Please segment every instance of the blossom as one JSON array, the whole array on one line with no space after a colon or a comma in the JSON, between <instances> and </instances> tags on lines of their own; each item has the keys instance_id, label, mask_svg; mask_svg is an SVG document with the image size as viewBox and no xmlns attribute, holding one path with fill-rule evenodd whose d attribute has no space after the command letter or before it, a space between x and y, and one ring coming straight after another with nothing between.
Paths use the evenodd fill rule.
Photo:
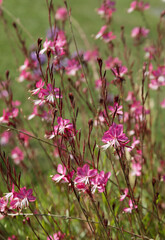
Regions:
<instances>
[{"instance_id":1,"label":"blossom","mask_svg":"<svg viewBox=\"0 0 165 240\"><path fill-rule=\"evenodd\" d=\"M67 174L66 173L66 167L61 165L62 164L58 164L57 171L59 174L55 174L52 178L52 180L56 182L57 183L61 181L62 179L62 182L67 183L65 182L70 183L71 183L72 177L73 179L74 171L74 170L70 172Z\"/></svg>"},{"instance_id":2,"label":"blossom","mask_svg":"<svg viewBox=\"0 0 165 240\"><path fill-rule=\"evenodd\" d=\"M16 147L12 150L11 155L12 159L13 159L15 164L20 164L21 160L22 162L24 158L24 155L22 151L19 147Z\"/></svg>"},{"instance_id":3,"label":"blossom","mask_svg":"<svg viewBox=\"0 0 165 240\"><path fill-rule=\"evenodd\" d=\"M142 1L133 1L131 4L129 10L128 8L128 13L130 13L134 11L135 10L139 11L143 11L149 9L150 6L149 3L145 3Z\"/></svg>"},{"instance_id":4,"label":"blossom","mask_svg":"<svg viewBox=\"0 0 165 240\"><path fill-rule=\"evenodd\" d=\"M141 171L142 167L140 163L133 162L132 167L131 175L134 176L140 176L141 175Z\"/></svg>"},{"instance_id":5,"label":"blossom","mask_svg":"<svg viewBox=\"0 0 165 240\"><path fill-rule=\"evenodd\" d=\"M34 95L40 92L40 91L43 87L45 83L42 81L42 79L38 80L40 81L37 81L36 85L36 89L35 89L29 92L33 93L31 94Z\"/></svg>"},{"instance_id":6,"label":"blossom","mask_svg":"<svg viewBox=\"0 0 165 240\"><path fill-rule=\"evenodd\" d=\"M103 192L105 191L105 187L109 178L110 178L111 174L111 172L109 172L105 174L104 171L102 171L93 178L91 180L92 190L91 188L92 194L95 193L95 192L97 188L99 192Z\"/></svg>"},{"instance_id":7,"label":"blossom","mask_svg":"<svg viewBox=\"0 0 165 240\"><path fill-rule=\"evenodd\" d=\"M124 210L123 211L127 213L132 213L133 208L134 209L137 209L137 205L134 205L131 199L129 201L129 208L124 208Z\"/></svg>"},{"instance_id":8,"label":"blossom","mask_svg":"<svg viewBox=\"0 0 165 240\"><path fill-rule=\"evenodd\" d=\"M38 115L38 113L37 106L34 106L33 111L28 117L27 119L30 120L34 118L34 117Z\"/></svg>"},{"instance_id":9,"label":"blossom","mask_svg":"<svg viewBox=\"0 0 165 240\"><path fill-rule=\"evenodd\" d=\"M21 130L23 131L19 133L19 138L23 143L25 147L28 147L29 145L29 140L30 136L27 135L31 135L31 133L25 130Z\"/></svg>"},{"instance_id":10,"label":"blossom","mask_svg":"<svg viewBox=\"0 0 165 240\"><path fill-rule=\"evenodd\" d=\"M59 7L56 12L55 15L55 19L58 20L65 21L67 18L67 9L63 7Z\"/></svg>"},{"instance_id":11,"label":"blossom","mask_svg":"<svg viewBox=\"0 0 165 240\"><path fill-rule=\"evenodd\" d=\"M83 56L83 57L85 61L98 60L96 59L100 56L99 55L98 49L94 49L96 50L91 50L90 52L90 50L85 52Z\"/></svg>"},{"instance_id":12,"label":"blossom","mask_svg":"<svg viewBox=\"0 0 165 240\"><path fill-rule=\"evenodd\" d=\"M26 187L22 187L24 188L20 188L19 192L14 192L14 196L12 201L10 203L11 208L18 208L22 209L23 207L27 208L29 206L29 202L34 202L36 199L37 198L32 195L33 191L32 189L28 189L27 191Z\"/></svg>"},{"instance_id":13,"label":"blossom","mask_svg":"<svg viewBox=\"0 0 165 240\"><path fill-rule=\"evenodd\" d=\"M51 103L54 103L56 98L62 98L62 96L60 92L60 89L58 88L53 88L52 84L47 84L47 85L46 89L41 89L41 94L43 94L43 96L46 96L46 100Z\"/></svg>"},{"instance_id":14,"label":"blossom","mask_svg":"<svg viewBox=\"0 0 165 240\"><path fill-rule=\"evenodd\" d=\"M10 198L10 201L13 200L15 191L14 190L14 184L12 184L12 188L11 192L7 193L6 192L4 197L8 202Z\"/></svg>"},{"instance_id":15,"label":"blossom","mask_svg":"<svg viewBox=\"0 0 165 240\"><path fill-rule=\"evenodd\" d=\"M117 38L116 37L113 33L114 32L107 32L102 35L102 39L107 43L108 43L113 40Z\"/></svg>"},{"instance_id":16,"label":"blossom","mask_svg":"<svg viewBox=\"0 0 165 240\"><path fill-rule=\"evenodd\" d=\"M102 37L102 36L107 28L107 26L105 25L103 26L102 26L100 30L95 37L95 39L97 39L101 37Z\"/></svg>"},{"instance_id":17,"label":"blossom","mask_svg":"<svg viewBox=\"0 0 165 240\"><path fill-rule=\"evenodd\" d=\"M143 121L144 116L143 115L149 114L150 111L145 109L144 106L142 106L140 101L138 101L134 100L130 107L130 111L132 114L132 116L138 120Z\"/></svg>"},{"instance_id":18,"label":"blossom","mask_svg":"<svg viewBox=\"0 0 165 240\"><path fill-rule=\"evenodd\" d=\"M51 240L49 239L54 240L61 240L65 238L65 234L64 234L59 231L60 232L58 232L54 234L53 235L52 237L50 234L48 238L47 236L47 240Z\"/></svg>"},{"instance_id":19,"label":"blossom","mask_svg":"<svg viewBox=\"0 0 165 240\"><path fill-rule=\"evenodd\" d=\"M12 236L7 238L7 240L18 240L17 236L13 235Z\"/></svg>"},{"instance_id":20,"label":"blossom","mask_svg":"<svg viewBox=\"0 0 165 240\"><path fill-rule=\"evenodd\" d=\"M9 141L11 136L11 132L7 131L6 131L2 133L0 137L0 145L6 145Z\"/></svg>"},{"instance_id":21,"label":"blossom","mask_svg":"<svg viewBox=\"0 0 165 240\"><path fill-rule=\"evenodd\" d=\"M131 37L133 38L140 39L142 36L143 38L147 37L148 33L149 33L149 29L147 29L143 27L137 27L133 28L133 29L131 33Z\"/></svg>"},{"instance_id":22,"label":"blossom","mask_svg":"<svg viewBox=\"0 0 165 240\"><path fill-rule=\"evenodd\" d=\"M121 66L117 65L115 65L117 66L111 69L111 70L115 77L115 80L124 80L124 76L123 78L124 74L126 74L128 70L125 66L119 65Z\"/></svg>"},{"instance_id":23,"label":"blossom","mask_svg":"<svg viewBox=\"0 0 165 240\"><path fill-rule=\"evenodd\" d=\"M115 10L115 1L105 0L107 1L104 1L100 8L97 9L98 14L102 17L109 21L111 18L114 11L115 13L116 8Z\"/></svg>"},{"instance_id":24,"label":"blossom","mask_svg":"<svg viewBox=\"0 0 165 240\"><path fill-rule=\"evenodd\" d=\"M111 57L107 57L109 58L105 61L105 69L111 69L115 67L117 65L121 65L121 61L116 57L117 58L114 58L110 56Z\"/></svg>"},{"instance_id":25,"label":"blossom","mask_svg":"<svg viewBox=\"0 0 165 240\"><path fill-rule=\"evenodd\" d=\"M127 188L125 189L124 190L124 194L120 196L120 201L122 201L127 197L128 193L128 188Z\"/></svg>"},{"instance_id":26,"label":"blossom","mask_svg":"<svg viewBox=\"0 0 165 240\"><path fill-rule=\"evenodd\" d=\"M7 201L6 199L2 197L1 199L0 197L0 212L4 212L7 207L8 202Z\"/></svg>"},{"instance_id":27,"label":"blossom","mask_svg":"<svg viewBox=\"0 0 165 240\"><path fill-rule=\"evenodd\" d=\"M108 32L106 31L107 27L105 24L104 26L102 26L100 30L95 37L95 39L101 38L102 39L107 43L115 39L116 37L114 34L113 36L113 32Z\"/></svg>"},{"instance_id":28,"label":"blossom","mask_svg":"<svg viewBox=\"0 0 165 240\"><path fill-rule=\"evenodd\" d=\"M50 139L54 138L57 135L61 135L65 137L73 137L75 134L73 123L72 122L71 124L69 119L63 119L60 117L58 117L57 120L58 125L54 126L54 131L51 132L51 134L45 136L48 137Z\"/></svg>"},{"instance_id":29,"label":"blossom","mask_svg":"<svg viewBox=\"0 0 165 240\"><path fill-rule=\"evenodd\" d=\"M155 56L157 52L156 47L154 46L150 46L145 48L144 49L145 53L146 51L145 56L146 58L153 59Z\"/></svg>"},{"instance_id":30,"label":"blossom","mask_svg":"<svg viewBox=\"0 0 165 240\"><path fill-rule=\"evenodd\" d=\"M91 178L95 177L97 174L97 169L89 169L89 165L87 164L85 164L82 168L80 167L77 168L77 176L74 181L76 183L84 183L86 184L84 185L89 184Z\"/></svg>"},{"instance_id":31,"label":"blossom","mask_svg":"<svg viewBox=\"0 0 165 240\"><path fill-rule=\"evenodd\" d=\"M81 66L78 61L79 60L74 59L69 59L71 60L68 60L66 68L65 66L66 74L71 76L75 76L77 71L81 68Z\"/></svg>"},{"instance_id":32,"label":"blossom","mask_svg":"<svg viewBox=\"0 0 165 240\"><path fill-rule=\"evenodd\" d=\"M56 182L57 183L63 179L65 177L66 173L66 167L61 165L60 163L57 168L57 172L60 173L55 175L52 177L52 180Z\"/></svg>"},{"instance_id":33,"label":"blossom","mask_svg":"<svg viewBox=\"0 0 165 240\"><path fill-rule=\"evenodd\" d=\"M120 104L120 107L118 103L114 103L114 106L108 106L108 108L111 112L111 114L114 114L123 115L122 107Z\"/></svg>"},{"instance_id":34,"label":"blossom","mask_svg":"<svg viewBox=\"0 0 165 240\"><path fill-rule=\"evenodd\" d=\"M129 147L125 145L131 140L128 140L128 139L123 132L123 126L122 124L118 124L118 125L115 123L113 123L110 127L108 131L105 132L102 138L102 141L105 143L107 143L101 147L105 150L109 147L110 147L110 146L115 148L115 149L119 148L123 149L125 147Z\"/></svg>"},{"instance_id":35,"label":"blossom","mask_svg":"<svg viewBox=\"0 0 165 240\"><path fill-rule=\"evenodd\" d=\"M135 136L133 136L133 142L131 146L132 147L127 149L129 152L133 150L134 149L136 145L140 144L140 140L135 138Z\"/></svg>"},{"instance_id":36,"label":"blossom","mask_svg":"<svg viewBox=\"0 0 165 240\"><path fill-rule=\"evenodd\" d=\"M165 99L160 103L161 107L161 108L165 108Z\"/></svg>"},{"instance_id":37,"label":"blossom","mask_svg":"<svg viewBox=\"0 0 165 240\"><path fill-rule=\"evenodd\" d=\"M151 77L150 75L151 82L149 83L149 87L154 90L157 90L159 87L164 86L165 86L165 66L159 66L156 70L152 70L151 73Z\"/></svg>"},{"instance_id":38,"label":"blossom","mask_svg":"<svg viewBox=\"0 0 165 240\"><path fill-rule=\"evenodd\" d=\"M42 54L46 51L47 51L49 47L50 50L54 50L54 45L52 41L50 40L48 41L47 37L45 41L43 44L43 48L40 52L40 54Z\"/></svg>"},{"instance_id":39,"label":"blossom","mask_svg":"<svg viewBox=\"0 0 165 240\"><path fill-rule=\"evenodd\" d=\"M3 109L3 115L4 116L0 117L0 123L9 123L10 119L13 119L17 117L19 112L19 109L14 107L13 108L9 110L7 107L7 109Z\"/></svg>"}]
</instances>

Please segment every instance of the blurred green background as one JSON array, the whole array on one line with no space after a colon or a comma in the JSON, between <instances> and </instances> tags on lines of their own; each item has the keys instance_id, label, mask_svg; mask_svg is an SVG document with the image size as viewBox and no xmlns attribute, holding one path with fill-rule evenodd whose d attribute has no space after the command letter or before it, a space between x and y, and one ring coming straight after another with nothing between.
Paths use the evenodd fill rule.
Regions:
<instances>
[{"instance_id":1,"label":"blurred green background","mask_svg":"<svg viewBox=\"0 0 165 240\"><path fill-rule=\"evenodd\" d=\"M3 7L15 16L30 33L36 41L40 37L44 38L46 31L48 28L48 16L47 11L46 0L3 0ZM12 27L13 19L8 16L4 13L5 18L7 19L7 25L9 29L5 30L1 19L0 24L0 74L2 77L7 69L11 70L11 75L15 78L18 66L22 64L24 60L22 57L22 55L17 46L17 39L14 31ZM91 35L97 33L103 23L99 16L97 15L96 10L100 5L101 1L91 0L68 0L68 4L71 8L72 12L72 16L80 23L82 28L86 34L90 43L94 42ZM127 15L127 10L129 7L131 0L116 0L116 6L117 10L114 16L114 22L113 26L115 26L114 32L117 34L120 30L120 26L123 25L125 26L127 35L129 35L132 28L139 25L144 25L144 24L138 11ZM154 34L156 27L156 23L158 19L160 13L164 8L165 4L160 0L152 0L147 2L151 3L151 8L145 12L146 18ZM59 0L53 0L55 7L59 6L64 5L63 1ZM26 40L28 47L34 42L24 33L23 33ZM81 49L83 47L81 43L80 45Z\"/></svg>"}]
</instances>

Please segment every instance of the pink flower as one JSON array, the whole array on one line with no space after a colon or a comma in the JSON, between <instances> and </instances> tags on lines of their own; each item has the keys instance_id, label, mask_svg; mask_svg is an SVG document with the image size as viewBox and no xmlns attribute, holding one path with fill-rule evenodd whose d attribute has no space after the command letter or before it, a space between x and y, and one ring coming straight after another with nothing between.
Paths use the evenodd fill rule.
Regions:
<instances>
[{"instance_id":1,"label":"pink flower","mask_svg":"<svg viewBox=\"0 0 165 240\"><path fill-rule=\"evenodd\" d=\"M58 125L54 126L54 131L50 133L52 134L46 135L46 137L50 139L51 139L55 137L57 135L61 135L65 137L73 137L75 134L74 127L72 123L69 122L71 121L67 119L63 119L60 117L58 117L57 120Z\"/></svg>"},{"instance_id":2,"label":"pink flower","mask_svg":"<svg viewBox=\"0 0 165 240\"><path fill-rule=\"evenodd\" d=\"M153 89L153 90L157 90L159 87L164 86L165 86L165 66L159 66L156 70L152 70L151 68L151 75L150 77L151 81L149 85L149 87Z\"/></svg>"},{"instance_id":3,"label":"pink flower","mask_svg":"<svg viewBox=\"0 0 165 240\"><path fill-rule=\"evenodd\" d=\"M107 32L102 35L102 40L103 38L104 42L108 43L113 40L117 38L116 37L113 33L114 32Z\"/></svg>"},{"instance_id":4,"label":"pink flower","mask_svg":"<svg viewBox=\"0 0 165 240\"><path fill-rule=\"evenodd\" d=\"M95 118L94 124L95 126L102 125L106 122L105 117L105 116L104 112L101 111L98 116L96 120Z\"/></svg>"},{"instance_id":5,"label":"pink flower","mask_svg":"<svg viewBox=\"0 0 165 240\"><path fill-rule=\"evenodd\" d=\"M109 58L105 61L105 69L110 69L115 67L115 65L119 65L120 66L121 65L121 61L116 57L117 58L114 58L110 56L111 57L107 57Z\"/></svg>"},{"instance_id":6,"label":"pink flower","mask_svg":"<svg viewBox=\"0 0 165 240\"><path fill-rule=\"evenodd\" d=\"M147 37L147 36L149 32L149 30L143 27L137 27L133 28L133 29L131 33L131 37L134 38L139 39L143 37L143 38Z\"/></svg>"},{"instance_id":7,"label":"pink flower","mask_svg":"<svg viewBox=\"0 0 165 240\"><path fill-rule=\"evenodd\" d=\"M24 188L21 188L19 192L15 192L14 194L14 198L13 199L10 203L11 208L18 208L22 209L23 207L27 208L29 206L29 202L34 202L36 199L37 198L32 195L33 190L32 189L28 189L27 191L26 187L22 187Z\"/></svg>"},{"instance_id":8,"label":"pink flower","mask_svg":"<svg viewBox=\"0 0 165 240\"><path fill-rule=\"evenodd\" d=\"M65 69L66 70L66 74L71 76L75 76L77 71L81 68L81 66L78 61L79 60L74 59L70 59L69 61L68 59L67 65Z\"/></svg>"},{"instance_id":9,"label":"pink flower","mask_svg":"<svg viewBox=\"0 0 165 240\"><path fill-rule=\"evenodd\" d=\"M133 103L132 105L131 103L130 110L131 114L132 112L132 116L138 120L143 121L143 116L144 118L143 114L144 112L144 115L149 114L150 111L142 108L145 108L142 106L140 101L136 101L136 99Z\"/></svg>"},{"instance_id":10,"label":"pink flower","mask_svg":"<svg viewBox=\"0 0 165 240\"><path fill-rule=\"evenodd\" d=\"M145 48L144 49L145 53L146 51L145 57L151 59L153 59L155 56L157 51L155 47L156 46L150 46Z\"/></svg>"},{"instance_id":11,"label":"pink flower","mask_svg":"<svg viewBox=\"0 0 165 240\"><path fill-rule=\"evenodd\" d=\"M47 237L47 240L51 240L49 239L54 240L61 240L65 238L65 234L64 234L59 231L58 233L53 234L53 236L49 235L49 237Z\"/></svg>"},{"instance_id":12,"label":"pink flower","mask_svg":"<svg viewBox=\"0 0 165 240\"><path fill-rule=\"evenodd\" d=\"M63 179L65 177L66 173L66 167L61 165L60 163L57 168L57 172L61 174L57 174L52 177L52 180L56 182L57 183Z\"/></svg>"},{"instance_id":13,"label":"pink flower","mask_svg":"<svg viewBox=\"0 0 165 240\"><path fill-rule=\"evenodd\" d=\"M108 106L108 109L112 112L110 113L114 115L114 114L118 115L116 114L120 115L123 115L122 107L120 104L120 107L118 103L114 103L114 106Z\"/></svg>"},{"instance_id":14,"label":"pink flower","mask_svg":"<svg viewBox=\"0 0 165 240\"><path fill-rule=\"evenodd\" d=\"M131 140L128 140L128 139L123 132L123 125L119 124L118 126L116 123L113 123L110 127L108 131L104 133L104 137L103 135L102 140L106 144L101 147L105 150L109 147L110 147L110 146L115 148L115 149L119 148L123 149L125 147L129 147L125 145Z\"/></svg>"},{"instance_id":15,"label":"pink flower","mask_svg":"<svg viewBox=\"0 0 165 240\"><path fill-rule=\"evenodd\" d=\"M124 74L126 74L128 70L126 67L121 65L122 66L115 65L117 66L111 69L111 70L115 77L115 81L119 81L117 80L121 81L124 80L124 76L123 78Z\"/></svg>"},{"instance_id":16,"label":"pink flower","mask_svg":"<svg viewBox=\"0 0 165 240\"><path fill-rule=\"evenodd\" d=\"M25 59L24 63L21 67L20 65L19 71L21 72L28 69L30 66L30 64L29 59Z\"/></svg>"},{"instance_id":17,"label":"pink flower","mask_svg":"<svg viewBox=\"0 0 165 240\"><path fill-rule=\"evenodd\" d=\"M141 175L141 171L142 167L139 163L133 162L132 167L131 175L134 176L140 176Z\"/></svg>"},{"instance_id":18,"label":"pink flower","mask_svg":"<svg viewBox=\"0 0 165 240\"><path fill-rule=\"evenodd\" d=\"M60 163L57 168L57 172L60 174L55 174L52 178L52 180L56 182L57 183L61 181L61 179L63 183L67 183L66 182L70 184L74 174L74 170L70 172L67 174L66 173L66 167L61 165Z\"/></svg>"},{"instance_id":19,"label":"pink flower","mask_svg":"<svg viewBox=\"0 0 165 240\"><path fill-rule=\"evenodd\" d=\"M31 94L34 95L40 92L40 91L43 87L45 83L41 80L43 79L40 79L36 84L36 89L35 89L29 92L33 93Z\"/></svg>"},{"instance_id":20,"label":"pink flower","mask_svg":"<svg viewBox=\"0 0 165 240\"><path fill-rule=\"evenodd\" d=\"M17 80L19 81L17 82L23 82L25 80L32 80L33 78L32 74L31 73L26 71L27 70L22 70Z\"/></svg>"},{"instance_id":21,"label":"pink flower","mask_svg":"<svg viewBox=\"0 0 165 240\"><path fill-rule=\"evenodd\" d=\"M130 149L129 147L128 150L129 152L133 150L134 149L136 145L140 144L140 140L135 138L135 135L133 138L133 142Z\"/></svg>"},{"instance_id":22,"label":"pink flower","mask_svg":"<svg viewBox=\"0 0 165 240\"><path fill-rule=\"evenodd\" d=\"M9 236L7 240L18 240L17 236L13 235L10 237Z\"/></svg>"},{"instance_id":23,"label":"pink flower","mask_svg":"<svg viewBox=\"0 0 165 240\"><path fill-rule=\"evenodd\" d=\"M47 85L46 89L41 89L40 93L44 95L42 96L46 96L46 100L51 103L54 103L56 98L62 98L62 96L60 92L60 89L58 88L52 88L54 87L50 84L47 84Z\"/></svg>"},{"instance_id":24,"label":"pink flower","mask_svg":"<svg viewBox=\"0 0 165 240\"><path fill-rule=\"evenodd\" d=\"M128 94L126 99L124 100L129 101L135 101L135 97L133 92L129 91L128 90Z\"/></svg>"},{"instance_id":25,"label":"pink flower","mask_svg":"<svg viewBox=\"0 0 165 240\"><path fill-rule=\"evenodd\" d=\"M128 8L128 13L130 13L134 11L135 10L139 11L143 11L149 9L150 6L149 3L145 3L142 1L133 1L131 4L129 10Z\"/></svg>"},{"instance_id":26,"label":"pink flower","mask_svg":"<svg viewBox=\"0 0 165 240\"><path fill-rule=\"evenodd\" d=\"M25 147L28 147L29 146L29 138L30 138L30 136L28 136L28 135L31 135L31 133L25 130L22 130L22 132L19 133L19 138L23 143ZM26 134L22 133L22 132L25 132ZM28 134L28 135L25 135Z\"/></svg>"},{"instance_id":27,"label":"pink flower","mask_svg":"<svg viewBox=\"0 0 165 240\"><path fill-rule=\"evenodd\" d=\"M91 178L95 177L97 174L97 170L95 169L89 169L89 165L87 164L85 164L82 168L80 167L77 168L77 176L74 181L77 185L77 183L82 183L84 182L85 184L89 184Z\"/></svg>"},{"instance_id":28,"label":"pink flower","mask_svg":"<svg viewBox=\"0 0 165 240\"><path fill-rule=\"evenodd\" d=\"M95 37L95 39L101 38L102 39L107 43L115 39L116 37L112 32L108 32L106 31L107 27L105 24L104 26L102 26L100 30Z\"/></svg>"},{"instance_id":29,"label":"pink flower","mask_svg":"<svg viewBox=\"0 0 165 240\"><path fill-rule=\"evenodd\" d=\"M124 210L123 211L127 213L132 213L133 208L134 209L137 209L137 205L134 205L131 199L129 201L129 208L124 208Z\"/></svg>"},{"instance_id":30,"label":"pink flower","mask_svg":"<svg viewBox=\"0 0 165 240\"><path fill-rule=\"evenodd\" d=\"M115 7L115 1L106 0L106 2L105 0L99 9L97 9L98 14L102 17L109 21L111 19L112 15L112 14L115 10L114 5Z\"/></svg>"},{"instance_id":31,"label":"pink flower","mask_svg":"<svg viewBox=\"0 0 165 240\"><path fill-rule=\"evenodd\" d=\"M120 201L122 201L127 197L128 193L128 188L124 189L124 195L121 195L120 197Z\"/></svg>"},{"instance_id":32,"label":"pink flower","mask_svg":"<svg viewBox=\"0 0 165 240\"><path fill-rule=\"evenodd\" d=\"M4 197L8 202L10 198L10 201L13 200L15 191L14 190L14 184L12 184L12 191L8 193L7 194L6 192Z\"/></svg>"},{"instance_id":33,"label":"pink flower","mask_svg":"<svg viewBox=\"0 0 165 240\"><path fill-rule=\"evenodd\" d=\"M43 44L43 48L40 52L40 54L43 54L46 50L47 52L48 48L51 48L49 49L54 50L54 45L52 41L50 40L48 41L47 37L46 40Z\"/></svg>"},{"instance_id":34,"label":"pink flower","mask_svg":"<svg viewBox=\"0 0 165 240\"><path fill-rule=\"evenodd\" d=\"M6 109L7 110L3 109L3 115L4 116L0 117L0 123L9 123L10 119L13 119L17 117L19 112L19 109L14 107L13 108L9 110L8 108Z\"/></svg>"},{"instance_id":35,"label":"pink flower","mask_svg":"<svg viewBox=\"0 0 165 240\"><path fill-rule=\"evenodd\" d=\"M55 19L58 20L65 21L67 18L67 9L63 7L59 7L61 8L58 8L55 14Z\"/></svg>"},{"instance_id":36,"label":"pink flower","mask_svg":"<svg viewBox=\"0 0 165 240\"><path fill-rule=\"evenodd\" d=\"M95 39L97 39L101 37L102 37L102 36L107 28L107 26L105 25L103 26L102 26L100 30L95 37Z\"/></svg>"},{"instance_id":37,"label":"pink flower","mask_svg":"<svg viewBox=\"0 0 165 240\"><path fill-rule=\"evenodd\" d=\"M84 183L78 183L76 184L76 188L77 188L79 192L84 192L82 193L89 192L89 187Z\"/></svg>"},{"instance_id":38,"label":"pink flower","mask_svg":"<svg viewBox=\"0 0 165 240\"><path fill-rule=\"evenodd\" d=\"M28 120L30 120L34 118L34 117L39 115L38 114L37 106L34 106L33 111L28 117Z\"/></svg>"},{"instance_id":39,"label":"pink flower","mask_svg":"<svg viewBox=\"0 0 165 240\"><path fill-rule=\"evenodd\" d=\"M5 198L1 197L3 198L0 198L0 212L4 212L6 210L8 202Z\"/></svg>"},{"instance_id":40,"label":"pink flower","mask_svg":"<svg viewBox=\"0 0 165 240\"><path fill-rule=\"evenodd\" d=\"M84 55L84 59L85 61L98 60L96 59L100 56L99 55L98 49L94 49L96 50L91 50L90 52L90 50L85 52Z\"/></svg>"},{"instance_id":41,"label":"pink flower","mask_svg":"<svg viewBox=\"0 0 165 240\"><path fill-rule=\"evenodd\" d=\"M0 137L0 145L6 145L9 141L11 136L11 132L7 131L6 131L2 133Z\"/></svg>"},{"instance_id":42,"label":"pink flower","mask_svg":"<svg viewBox=\"0 0 165 240\"><path fill-rule=\"evenodd\" d=\"M165 108L165 99L161 102L160 106L161 104L161 108Z\"/></svg>"},{"instance_id":43,"label":"pink flower","mask_svg":"<svg viewBox=\"0 0 165 240\"><path fill-rule=\"evenodd\" d=\"M110 178L111 174L111 172L109 172L105 174L104 171L102 171L93 178L91 180L92 189L91 190L93 195L95 192L97 188L99 192L103 192L105 191L105 187L109 178Z\"/></svg>"},{"instance_id":44,"label":"pink flower","mask_svg":"<svg viewBox=\"0 0 165 240\"><path fill-rule=\"evenodd\" d=\"M21 160L22 162L24 158L24 155L20 148L18 147L16 147L12 150L11 155L12 159L13 159L15 164L20 164Z\"/></svg>"}]
</instances>

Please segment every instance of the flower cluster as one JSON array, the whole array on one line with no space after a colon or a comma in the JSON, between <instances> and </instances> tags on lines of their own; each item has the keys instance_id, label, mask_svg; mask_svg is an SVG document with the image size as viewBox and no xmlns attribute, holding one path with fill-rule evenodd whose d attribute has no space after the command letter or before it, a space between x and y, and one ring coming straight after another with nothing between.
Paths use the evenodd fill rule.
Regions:
<instances>
[{"instance_id":1,"label":"flower cluster","mask_svg":"<svg viewBox=\"0 0 165 240\"><path fill-rule=\"evenodd\" d=\"M145 3L142 1L133 1L131 4L129 10L128 8L128 13L130 13L136 10L136 11L140 11L143 12L145 10L149 9L150 6L149 3Z\"/></svg>"},{"instance_id":2,"label":"flower cluster","mask_svg":"<svg viewBox=\"0 0 165 240\"><path fill-rule=\"evenodd\" d=\"M90 192L90 190L93 195L97 189L100 193L105 191L105 189L107 182L111 175L111 172L109 172L105 174L102 170L99 174L97 170L98 169L90 169L89 165L87 164L86 164L82 167L78 167L75 179L73 181L73 175L76 173L73 171L67 173L67 171L66 167L59 164L57 170L57 172L60 174L57 174L52 177L52 180L56 182L57 184L60 180L61 181L64 183L66 183L66 182L70 184L74 183L74 185L78 190L79 191L86 192Z\"/></svg>"},{"instance_id":3,"label":"flower cluster","mask_svg":"<svg viewBox=\"0 0 165 240\"><path fill-rule=\"evenodd\" d=\"M0 198L0 212L5 214L6 213L9 211L14 210L20 211L24 208L27 208L29 206L29 202L34 202L36 199L37 198L32 195L33 193L32 189L26 189L26 187L20 188L20 190L18 192L14 190L14 184L11 192L5 194L5 196Z\"/></svg>"},{"instance_id":4,"label":"flower cluster","mask_svg":"<svg viewBox=\"0 0 165 240\"><path fill-rule=\"evenodd\" d=\"M129 146L126 146L129 142L130 141L123 132L123 126L124 125L120 124L113 123L112 126L110 126L109 130L105 132L102 138L102 141L105 143L107 143L101 147L105 150L109 147L114 147L116 149L123 150L124 148Z\"/></svg>"}]
</instances>

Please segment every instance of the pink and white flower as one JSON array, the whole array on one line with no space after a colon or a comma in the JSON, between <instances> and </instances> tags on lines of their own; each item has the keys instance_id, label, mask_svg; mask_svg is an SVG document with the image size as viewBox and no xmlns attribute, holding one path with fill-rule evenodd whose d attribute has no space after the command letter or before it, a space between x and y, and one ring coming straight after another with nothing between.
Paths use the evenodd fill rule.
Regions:
<instances>
[{"instance_id":1,"label":"pink and white flower","mask_svg":"<svg viewBox=\"0 0 165 240\"><path fill-rule=\"evenodd\" d=\"M91 178L95 177L97 174L97 169L90 169L88 164L85 164L82 168L80 167L77 168L77 176L74 181L76 184L79 183L84 183L86 184L84 185L89 184Z\"/></svg>"},{"instance_id":2,"label":"pink and white flower","mask_svg":"<svg viewBox=\"0 0 165 240\"><path fill-rule=\"evenodd\" d=\"M116 125L118 124L114 123L110 127L108 131L104 133L104 137L103 135L102 140L106 144L101 147L105 150L109 147L114 147L116 149L120 148L123 149L125 147L129 147L127 146L126 146L130 140L128 140L128 139L124 133L123 132L123 126L122 124Z\"/></svg>"},{"instance_id":3,"label":"pink and white flower","mask_svg":"<svg viewBox=\"0 0 165 240\"><path fill-rule=\"evenodd\" d=\"M19 164L23 161L24 157L24 153L22 151L19 147L16 147L12 150L11 155L11 156L14 161L14 163L18 165Z\"/></svg>"},{"instance_id":4,"label":"pink and white flower","mask_svg":"<svg viewBox=\"0 0 165 240\"><path fill-rule=\"evenodd\" d=\"M131 4L129 10L128 8L128 13L130 13L134 11L135 10L139 11L143 11L149 9L150 6L149 3L145 3L142 1L133 1Z\"/></svg>"}]
</instances>

